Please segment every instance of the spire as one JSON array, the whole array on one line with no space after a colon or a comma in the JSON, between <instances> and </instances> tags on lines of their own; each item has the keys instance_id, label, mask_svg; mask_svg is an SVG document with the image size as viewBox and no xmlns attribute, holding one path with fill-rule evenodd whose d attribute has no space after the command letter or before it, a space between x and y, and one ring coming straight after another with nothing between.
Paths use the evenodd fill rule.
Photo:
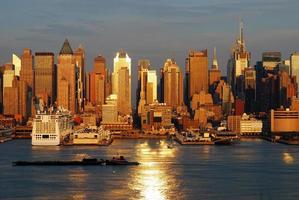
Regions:
<instances>
[{"instance_id":1,"label":"spire","mask_svg":"<svg viewBox=\"0 0 299 200\"><path fill-rule=\"evenodd\" d=\"M244 34L244 26L242 18L240 21L240 25L239 30L240 28L239 32L240 36L239 34L239 39L240 47L241 51L245 51L245 47Z\"/></svg>"},{"instance_id":2,"label":"spire","mask_svg":"<svg viewBox=\"0 0 299 200\"><path fill-rule=\"evenodd\" d=\"M61 55L62 54L73 54L72 48L71 47L67 38L66 38L63 44L59 54Z\"/></svg>"},{"instance_id":3,"label":"spire","mask_svg":"<svg viewBox=\"0 0 299 200\"><path fill-rule=\"evenodd\" d=\"M214 47L213 55L212 68L213 69L219 70L218 69L218 64L216 52L216 47Z\"/></svg>"},{"instance_id":4,"label":"spire","mask_svg":"<svg viewBox=\"0 0 299 200\"><path fill-rule=\"evenodd\" d=\"M244 29L243 25L244 27L243 21L241 18L240 23L240 28L239 26L240 30L240 34L239 32L240 36L239 35L240 39L240 42L243 43L244 43L244 40L243 35L244 37L243 32L243 27Z\"/></svg>"}]
</instances>

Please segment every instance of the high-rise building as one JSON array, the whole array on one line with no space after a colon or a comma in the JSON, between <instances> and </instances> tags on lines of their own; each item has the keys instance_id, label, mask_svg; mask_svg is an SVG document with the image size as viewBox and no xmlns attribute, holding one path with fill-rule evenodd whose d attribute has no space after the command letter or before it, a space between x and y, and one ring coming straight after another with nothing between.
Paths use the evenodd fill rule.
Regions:
<instances>
[{"instance_id":1,"label":"high-rise building","mask_svg":"<svg viewBox=\"0 0 299 200\"><path fill-rule=\"evenodd\" d=\"M20 79L22 81L26 81L28 85L29 89L30 90L28 91L32 93L32 96L34 96L34 58L31 50L27 48L25 48L21 57L21 62Z\"/></svg>"},{"instance_id":2,"label":"high-rise building","mask_svg":"<svg viewBox=\"0 0 299 200\"><path fill-rule=\"evenodd\" d=\"M36 52L35 55L35 86L35 96L43 99L43 103L44 101L47 107L53 103L54 103L56 95L55 93L56 89L55 80L56 75L55 72L56 72L54 62L54 54L51 52Z\"/></svg>"},{"instance_id":3,"label":"high-rise building","mask_svg":"<svg viewBox=\"0 0 299 200\"><path fill-rule=\"evenodd\" d=\"M13 54L12 57L12 64L14 65L15 73L16 76L20 76L21 64L21 59L15 54Z\"/></svg>"},{"instance_id":4,"label":"high-rise building","mask_svg":"<svg viewBox=\"0 0 299 200\"><path fill-rule=\"evenodd\" d=\"M221 71L219 69L216 53L216 48L214 48L213 57L212 66L210 70L209 71L209 87L215 83L219 81L220 81L221 75Z\"/></svg>"},{"instance_id":5,"label":"high-rise building","mask_svg":"<svg viewBox=\"0 0 299 200\"><path fill-rule=\"evenodd\" d=\"M161 69L162 77L161 76L162 82L161 86L162 88L163 98L163 102L172 107L173 108L183 105L183 81L182 72L180 68L173 59L167 59L165 63L163 68Z\"/></svg>"},{"instance_id":6,"label":"high-rise building","mask_svg":"<svg viewBox=\"0 0 299 200\"><path fill-rule=\"evenodd\" d=\"M114 59L114 70L112 74L112 93L117 95L118 103L118 108L119 114L124 115L126 115L131 114L132 110L131 105L131 60L127 53L123 51L119 51L121 52L117 52L116 56Z\"/></svg>"},{"instance_id":7,"label":"high-rise building","mask_svg":"<svg viewBox=\"0 0 299 200\"><path fill-rule=\"evenodd\" d=\"M78 105L77 100L76 90L77 86L76 81L76 67L74 62L73 53L72 49L67 39L66 38L63 44L58 57L57 74L57 101L58 105L64 108L69 110L73 113L77 113L78 110L77 105Z\"/></svg>"},{"instance_id":8,"label":"high-rise building","mask_svg":"<svg viewBox=\"0 0 299 200\"><path fill-rule=\"evenodd\" d=\"M150 64L149 60L145 59L141 60L139 60L138 65L138 76L137 97L137 102L138 114L140 115L146 104L150 104L157 100L157 77L156 70L150 70Z\"/></svg>"},{"instance_id":9,"label":"high-rise building","mask_svg":"<svg viewBox=\"0 0 299 200\"><path fill-rule=\"evenodd\" d=\"M245 112L248 113L253 113L256 109L255 110L256 96L256 72L254 68L253 67L249 67L245 69Z\"/></svg>"},{"instance_id":10,"label":"high-rise building","mask_svg":"<svg viewBox=\"0 0 299 200\"><path fill-rule=\"evenodd\" d=\"M74 56L74 61L76 68L76 79L77 89L76 93L77 97L77 101L78 105L77 104L78 111L82 112L84 108L84 97L86 96L84 93L84 86L85 80L84 82L85 74L85 52L82 46L81 45L74 51L73 58Z\"/></svg>"},{"instance_id":11,"label":"high-rise building","mask_svg":"<svg viewBox=\"0 0 299 200\"><path fill-rule=\"evenodd\" d=\"M232 90L235 96L242 99L244 98L244 72L247 67L249 67L250 59L250 54L246 49L243 31L243 24L241 21L240 26L240 33L239 37L236 41L234 48L233 46L231 57L228 62L228 68L227 73L228 83L232 86Z\"/></svg>"},{"instance_id":12,"label":"high-rise building","mask_svg":"<svg viewBox=\"0 0 299 200\"><path fill-rule=\"evenodd\" d=\"M188 95L190 101L193 95L194 94L198 94L202 91L208 92L208 53L206 48L205 50L201 51L190 51L189 54L188 58L186 60L186 73L188 74L187 83L188 90L189 94Z\"/></svg>"},{"instance_id":13,"label":"high-rise building","mask_svg":"<svg viewBox=\"0 0 299 200\"><path fill-rule=\"evenodd\" d=\"M21 80L16 76L15 75L13 82L12 87L5 87L4 90L4 98L3 100L4 114L9 115L15 115L20 114L23 118L27 118L28 117L28 113L30 113L28 105L28 95L27 97L28 89L28 85L26 81Z\"/></svg>"},{"instance_id":14,"label":"high-rise building","mask_svg":"<svg viewBox=\"0 0 299 200\"><path fill-rule=\"evenodd\" d=\"M280 63L281 63L281 53L279 52L264 52L262 55L262 64L265 69L271 71L273 71L276 66Z\"/></svg>"},{"instance_id":15,"label":"high-rise building","mask_svg":"<svg viewBox=\"0 0 299 200\"><path fill-rule=\"evenodd\" d=\"M3 88L6 87L12 87L13 81L15 74L14 65L10 63L6 63L4 67L3 80Z\"/></svg>"},{"instance_id":16,"label":"high-rise building","mask_svg":"<svg viewBox=\"0 0 299 200\"><path fill-rule=\"evenodd\" d=\"M89 98L91 103L95 105L101 105L105 103L105 99L106 97L105 93L106 79L106 61L104 57L100 55L94 59L94 66L93 70L89 75Z\"/></svg>"},{"instance_id":17,"label":"high-rise building","mask_svg":"<svg viewBox=\"0 0 299 200\"><path fill-rule=\"evenodd\" d=\"M296 81L298 85L299 83L299 54L298 52L294 52L296 53L291 54L290 61L291 74L292 76L296 76ZM296 94L298 98L299 96L299 87L297 87L297 89Z\"/></svg>"}]
</instances>

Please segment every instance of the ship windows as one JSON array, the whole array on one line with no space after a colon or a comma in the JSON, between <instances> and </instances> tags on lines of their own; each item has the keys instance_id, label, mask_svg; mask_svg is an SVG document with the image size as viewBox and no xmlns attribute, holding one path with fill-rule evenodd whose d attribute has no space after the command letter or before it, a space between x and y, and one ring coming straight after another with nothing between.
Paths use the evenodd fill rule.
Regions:
<instances>
[{"instance_id":1,"label":"ship windows","mask_svg":"<svg viewBox=\"0 0 299 200\"><path fill-rule=\"evenodd\" d=\"M49 135L42 135L43 140L44 139L48 139L49 137Z\"/></svg>"}]
</instances>

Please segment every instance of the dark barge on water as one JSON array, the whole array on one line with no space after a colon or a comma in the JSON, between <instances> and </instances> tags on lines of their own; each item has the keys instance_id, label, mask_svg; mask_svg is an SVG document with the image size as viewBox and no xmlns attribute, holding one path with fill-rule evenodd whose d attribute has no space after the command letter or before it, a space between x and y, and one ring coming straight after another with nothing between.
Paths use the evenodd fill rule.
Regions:
<instances>
[{"instance_id":1,"label":"dark barge on water","mask_svg":"<svg viewBox=\"0 0 299 200\"><path fill-rule=\"evenodd\" d=\"M14 166L72 166L77 165L81 166L98 165L102 166L105 165L138 165L141 163L137 162L132 162L128 161L122 156L121 156L117 158L113 157L112 159L108 160L99 159L95 158L83 158L82 160L58 161L16 161L11 164Z\"/></svg>"}]
</instances>

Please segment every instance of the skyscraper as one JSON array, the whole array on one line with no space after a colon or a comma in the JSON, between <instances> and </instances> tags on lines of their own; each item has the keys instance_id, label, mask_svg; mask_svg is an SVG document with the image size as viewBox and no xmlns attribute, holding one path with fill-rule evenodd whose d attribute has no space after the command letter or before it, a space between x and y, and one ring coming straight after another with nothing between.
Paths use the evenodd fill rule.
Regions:
<instances>
[{"instance_id":1,"label":"skyscraper","mask_svg":"<svg viewBox=\"0 0 299 200\"><path fill-rule=\"evenodd\" d=\"M74 52L73 57L74 55L74 60L76 67L76 79L77 89L76 93L77 97L77 103L78 103L77 107L80 112L82 112L84 108L84 100L85 94L84 95L84 90L85 66L85 52L82 46L80 45Z\"/></svg>"},{"instance_id":2,"label":"skyscraper","mask_svg":"<svg viewBox=\"0 0 299 200\"><path fill-rule=\"evenodd\" d=\"M299 83L299 53L297 52L293 53L292 52L290 59L291 74L292 76L296 76L296 81L298 85ZM296 96L299 97L299 87L297 86Z\"/></svg>"},{"instance_id":3,"label":"skyscraper","mask_svg":"<svg viewBox=\"0 0 299 200\"><path fill-rule=\"evenodd\" d=\"M138 110L138 114L140 115L146 104L150 104L157 100L157 77L156 70L150 70L150 61L146 59L143 59L138 61L138 79L137 94L137 98L136 102L139 104L137 106Z\"/></svg>"},{"instance_id":4,"label":"skyscraper","mask_svg":"<svg viewBox=\"0 0 299 200\"><path fill-rule=\"evenodd\" d=\"M32 97L34 94L34 60L31 49L25 48L21 57L21 65L20 76L20 80L23 81L27 82L29 89L30 92L32 92Z\"/></svg>"},{"instance_id":5,"label":"skyscraper","mask_svg":"<svg viewBox=\"0 0 299 200\"><path fill-rule=\"evenodd\" d=\"M188 73L187 84L188 89L189 93L188 96L190 101L194 94L198 94L202 91L208 92L208 53L206 48L205 50L201 51L190 51L189 54L188 58L186 60L186 73Z\"/></svg>"},{"instance_id":6,"label":"skyscraper","mask_svg":"<svg viewBox=\"0 0 299 200\"><path fill-rule=\"evenodd\" d=\"M73 52L69 43L67 39L66 38L63 44L58 57L57 74L57 101L58 105L64 108L69 110L73 113L77 113L77 107L76 82L76 67L74 62L73 53Z\"/></svg>"},{"instance_id":7,"label":"skyscraper","mask_svg":"<svg viewBox=\"0 0 299 200\"><path fill-rule=\"evenodd\" d=\"M55 79L56 75L55 72L56 72L54 64L54 54L51 52L36 52L35 55L35 96L43 99L43 102L45 102L45 106L48 106L54 103L56 94L55 93L56 90L55 85Z\"/></svg>"},{"instance_id":8,"label":"skyscraper","mask_svg":"<svg viewBox=\"0 0 299 200\"><path fill-rule=\"evenodd\" d=\"M117 52L116 56L114 59L114 70L112 74L112 93L117 95L118 103L118 110L120 114L124 115L131 114L131 60L127 53L123 51L119 51L121 52Z\"/></svg>"},{"instance_id":9,"label":"skyscraper","mask_svg":"<svg viewBox=\"0 0 299 200\"><path fill-rule=\"evenodd\" d=\"M213 57L212 66L210 70L209 71L209 86L210 86L214 83L220 81L221 75L221 71L219 69L216 53L216 48L214 48Z\"/></svg>"},{"instance_id":10,"label":"skyscraper","mask_svg":"<svg viewBox=\"0 0 299 200\"><path fill-rule=\"evenodd\" d=\"M105 93L106 73L106 61L104 57L100 55L94 59L94 67L92 72L90 73L89 74L89 93L90 97L89 98L93 105L100 105L104 104L106 96Z\"/></svg>"},{"instance_id":11,"label":"skyscraper","mask_svg":"<svg viewBox=\"0 0 299 200\"><path fill-rule=\"evenodd\" d=\"M179 106L183 105L183 81L182 72L180 68L176 63L175 61L171 59L167 59L165 63L163 68L161 70L162 75L161 80L162 78L162 83L161 87L163 87L163 102L172 107L175 108Z\"/></svg>"},{"instance_id":12,"label":"skyscraper","mask_svg":"<svg viewBox=\"0 0 299 200\"><path fill-rule=\"evenodd\" d=\"M231 57L228 62L228 68L227 72L228 82L232 87L232 90L235 96L242 99L244 98L244 74L245 68L249 67L250 59L250 54L246 49L243 30L243 24L241 21L240 26L239 37L236 41L234 48L233 46Z\"/></svg>"}]
</instances>

